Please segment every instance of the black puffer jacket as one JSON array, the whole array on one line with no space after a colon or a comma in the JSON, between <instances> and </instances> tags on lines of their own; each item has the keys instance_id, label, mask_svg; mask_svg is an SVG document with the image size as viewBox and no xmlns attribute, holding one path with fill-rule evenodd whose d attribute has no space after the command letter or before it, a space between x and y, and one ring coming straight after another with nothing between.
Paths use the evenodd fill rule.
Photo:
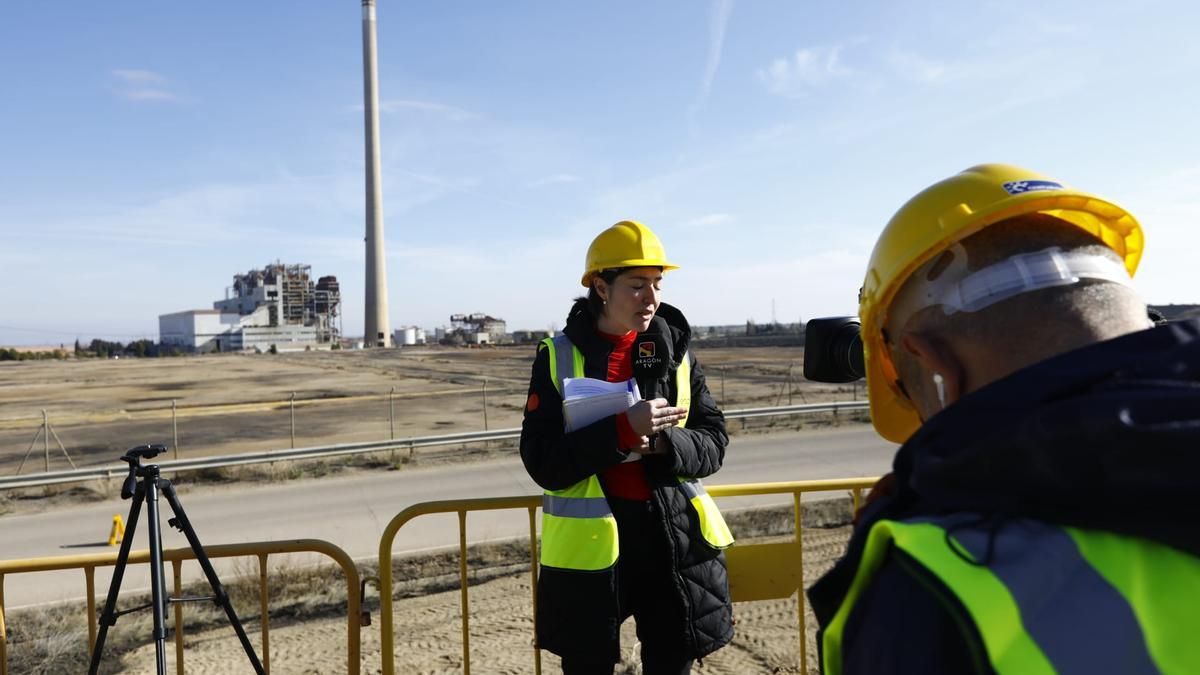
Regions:
<instances>
[{"instance_id":1,"label":"black puffer jacket","mask_svg":"<svg viewBox=\"0 0 1200 675\"><path fill-rule=\"evenodd\" d=\"M703 478L720 470L728 441L723 416L710 395L699 363L690 355L691 402L686 427L669 429L670 453L644 457L646 474L653 491L652 501L672 557L661 562L674 568L679 601L688 620L679 627L691 658L703 657L728 643L733 636L732 615L724 554L708 545L700 533L698 518L675 477ZM609 417L577 431L564 433L561 397L550 377L548 350L541 348L534 363L521 439L521 454L527 471L538 484L548 490L563 489L621 462L626 455L618 450L617 417ZM543 567L538 579L538 646L560 655L618 656L618 615L615 567L601 572L582 572ZM584 301L579 302L571 309L564 332L584 356L586 376L605 380L612 345L596 334L595 322ZM670 336L670 372L656 385L658 393L672 403L676 401L675 372L690 343L690 328L679 310L663 303L658 310L651 330Z\"/></svg>"},{"instance_id":2,"label":"black puffer jacket","mask_svg":"<svg viewBox=\"0 0 1200 675\"><path fill-rule=\"evenodd\" d=\"M823 631L842 603L861 558L868 530L877 522L969 511L998 519L1030 518L1067 526L1109 531L1151 540L1200 557L1200 349L1200 319L1142 331L1079 349L1026 368L968 395L926 422L898 452L894 462L895 491L866 510L843 559L808 591L813 609ZM843 634L844 674L886 675L908 673L949 674L992 673L980 635L954 594L905 553L893 549L851 612ZM1200 579L1180 579L1179 584L1200 584Z\"/></svg>"}]
</instances>

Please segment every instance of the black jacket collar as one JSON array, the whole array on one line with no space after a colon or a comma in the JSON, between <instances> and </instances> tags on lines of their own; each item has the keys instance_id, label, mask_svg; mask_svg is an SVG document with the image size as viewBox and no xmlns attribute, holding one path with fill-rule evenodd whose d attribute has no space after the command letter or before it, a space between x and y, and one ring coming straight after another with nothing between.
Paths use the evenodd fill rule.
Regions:
<instances>
[{"instance_id":1,"label":"black jacket collar","mask_svg":"<svg viewBox=\"0 0 1200 675\"><path fill-rule=\"evenodd\" d=\"M1200 556L1200 361L1200 319L1165 325L1102 342L1038 363L964 397L928 421L898 450L894 463L897 492L874 503L862 516L844 558L808 591L819 620L827 625L854 576L868 531L876 521L965 511L1007 517L1030 517L1060 524L1111 531L1154 540Z\"/></svg>"},{"instance_id":2,"label":"black jacket collar","mask_svg":"<svg viewBox=\"0 0 1200 675\"><path fill-rule=\"evenodd\" d=\"M611 350L611 344L599 336L596 331L596 319L591 313L586 300L582 298L576 301L569 312L563 332L580 351L588 358L607 355ZM668 342L671 349L670 359L672 369L676 368L689 348L691 332L690 326L681 311L672 305L661 303L647 332L658 332L668 336Z\"/></svg>"}]
</instances>

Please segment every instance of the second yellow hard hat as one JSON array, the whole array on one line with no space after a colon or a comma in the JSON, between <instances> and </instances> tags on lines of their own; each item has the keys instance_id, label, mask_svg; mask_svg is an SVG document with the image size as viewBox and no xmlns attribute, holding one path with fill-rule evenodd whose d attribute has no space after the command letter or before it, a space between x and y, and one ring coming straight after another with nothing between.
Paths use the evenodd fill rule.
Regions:
<instances>
[{"instance_id":1,"label":"second yellow hard hat","mask_svg":"<svg viewBox=\"0 0 1200 675\"><path fill-rule=\"evenodd\" d=\"M902 444L921 424L915 408L901 392L883 335L892 299L914 270L963 239L999 221L1030 213L1044 213L1091 233L1120 255L1131 277L1136 270L1143 251L1143 235L1137 220L1124 209L1100 197L1070 187L1038 173L1010 165L990 164L975 166L926 188L903 205L886 225L876 242L859 298L868 392L873 425L881 436Z\"/></svg>"}]
</instances>

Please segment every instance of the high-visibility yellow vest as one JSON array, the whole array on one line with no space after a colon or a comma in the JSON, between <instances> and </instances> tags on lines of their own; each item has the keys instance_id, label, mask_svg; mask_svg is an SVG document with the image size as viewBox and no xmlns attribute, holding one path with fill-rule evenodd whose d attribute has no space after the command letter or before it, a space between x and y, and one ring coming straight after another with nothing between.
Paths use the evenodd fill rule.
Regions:
<instances>
[{"instance_id":1,"label":"high-visibility yellow vest","mask_svg":"<svg viewBox=\"0 0 1200 675\"><path fill-rule=\"evenodd\" d=\"M842 633L855 604L893 545L908 554L942 581L961 602L980 634L991 666L998 674L1039 675L1057 673L1200 673L1200 559L1157 542L1108 532L1064 527L1027 519L1008 520L994 530L980 524L977 514L957 514L949 517L878 522L871 528L853 583L823 637L823 673L841 675L843 659Z\"/></svg>"},{"instance_id":2,"label":"high-visibility yellow vest","mask_svg":"<svg viewBox=\"0 0 1200 675\"><path fill-rule=\"evenodd\" d=\"M593 571L606 569L615 564L619 556L617 525L597 476L593 474L570 487L560 490L546 490L543 497L542 543L539 562L545 566L574 570ZM676 477L697 516L706 543L716 548L725 548L733 544L734 540L713 499L708 495L699 479ZM563 380L568 377L584 377L584 360L581 352L564 334L542 342L549 353L550 376L560 394L563 390ZM677 396L676 405L682 407L690 406L691 398L690 362L686 352L675 376ZM686 417L676 425L682 427L688 422Z\"/></svg>"}]
</instances>

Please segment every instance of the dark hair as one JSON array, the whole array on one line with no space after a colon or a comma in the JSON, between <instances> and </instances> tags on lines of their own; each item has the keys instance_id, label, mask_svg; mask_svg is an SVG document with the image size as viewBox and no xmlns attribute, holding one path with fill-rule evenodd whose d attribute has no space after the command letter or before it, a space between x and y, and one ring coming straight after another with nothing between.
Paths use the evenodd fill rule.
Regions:
<instances>
[{"instance_id":1,"label":"dark hair","mask_svg":"<svg viewBox=\"0 0 1200 675\"><path fill-rule=\"evenodd\" d=\"M586 300L588 309L592 315L593 319L598 319L603 313L605 303L596 290L594 284L589 284L589 286L586 298L577 298L577 300ZM619 276L630 268L617 268L598 271L593 278L598 277L604 280L607 284L611 285Z\"/></svg>"}]
</instances>

